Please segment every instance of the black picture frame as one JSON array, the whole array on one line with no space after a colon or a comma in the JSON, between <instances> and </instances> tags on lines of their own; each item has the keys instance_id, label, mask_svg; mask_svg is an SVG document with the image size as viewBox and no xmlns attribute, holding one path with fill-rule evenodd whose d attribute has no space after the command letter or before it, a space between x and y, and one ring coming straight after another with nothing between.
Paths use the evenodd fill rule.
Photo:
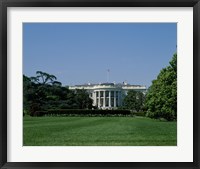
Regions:
<instances>
[{"instance_id":1,"label":"black picture frame","mask_svg":"<svg viewBox=\"0 0 200 169\"><path fill-rule=\"evenodd\" d=\"M200 35L200 0L25 0L0 0L0 34L1 38L0 45L0 100L0 123L1 127L0 134L0 167L3 168L68 168L78 169L85 168L114 168L138 168L143 169L150 168L148 169L160 168L167 169L167 168L174 169L172 168L181 169L196 169L200 168L200 160L199 156L200 150L200 121L199 110L200 106L199 101L200 92L199 88L200 84ZM193 119L193 162L123 162L117 163L109 162L105 163L101 162L76 162L78 163L71 162L63 163L53 162L49 163L45 162L32 162L28 163L20 162L7 162L7 8L9 7L193 7L193 52L194 50L193 57L193 100L194 98L193 107L194 112Z\"/></svg>"}]
</instances>

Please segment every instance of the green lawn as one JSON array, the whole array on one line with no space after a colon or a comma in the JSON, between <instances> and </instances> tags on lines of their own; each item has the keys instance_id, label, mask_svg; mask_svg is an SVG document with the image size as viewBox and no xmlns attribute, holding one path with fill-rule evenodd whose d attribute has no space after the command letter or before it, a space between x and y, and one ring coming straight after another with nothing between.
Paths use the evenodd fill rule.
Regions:
<instances>
[{"instance_id":1,"label":"green lawn","mask_svg":"<svg viewBox=\"0 0 200 169\"><path fill-rule=\"evenodd\" d=\"M147 118L139 117L31 117L25 116L23 123L23 145L26 146L176 146L177 142L177 122L167 122L155 120Z\"/></svg>"}]
</instances>

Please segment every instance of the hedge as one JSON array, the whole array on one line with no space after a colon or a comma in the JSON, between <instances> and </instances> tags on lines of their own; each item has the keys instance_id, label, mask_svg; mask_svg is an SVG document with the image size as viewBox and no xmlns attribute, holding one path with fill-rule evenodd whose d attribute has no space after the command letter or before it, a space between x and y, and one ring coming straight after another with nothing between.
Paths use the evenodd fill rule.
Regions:
<instances>
[{"instance_id":1,"label":"hedge","mask_svg":"<svg viewBox=\"0 0 200 169\"><path fill-rule=\"evenodd\" d=\"M83 109L52 109L54 110L40 111L36 111L33 116L128 116L132 115L130 111L128 110L99 110Z\"/></svg>"},{"instance_id":2,"label":"hedge","mask_svg":"<svg viewBox=\"0 0 200 169\"><path fill-rule=\"evenodd\" d=\"M32 116L43 116L48 113L46 112L48 111L37 111L35 112L34 112Z\"/></svg>"},{"instance_id":3,"label":"hedge","mask_svg":"<svg viewBox=\"0 0 200 169\"><path fill-rule=\"evenodd\" d=\"M142 117L146 116L145 112L134 112L133 114L136 116L142 116Z\"/></svg>"}]
</instances>

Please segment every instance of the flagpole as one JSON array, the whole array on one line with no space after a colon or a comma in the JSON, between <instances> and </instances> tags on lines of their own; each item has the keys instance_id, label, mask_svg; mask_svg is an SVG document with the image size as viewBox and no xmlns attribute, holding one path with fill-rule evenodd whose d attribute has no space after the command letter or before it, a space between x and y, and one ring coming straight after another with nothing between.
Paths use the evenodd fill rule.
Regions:
<instances>
[{"instance_id":1,"label":"flagpole","mask_svg":"<svg viewBox=\"0 0 200 169\"><path fill-rule=\"evenodd\" d=\"M107 70L107 84L109 81L109 74L110 70L108 68Z\"/></svg>"}]
</instances>

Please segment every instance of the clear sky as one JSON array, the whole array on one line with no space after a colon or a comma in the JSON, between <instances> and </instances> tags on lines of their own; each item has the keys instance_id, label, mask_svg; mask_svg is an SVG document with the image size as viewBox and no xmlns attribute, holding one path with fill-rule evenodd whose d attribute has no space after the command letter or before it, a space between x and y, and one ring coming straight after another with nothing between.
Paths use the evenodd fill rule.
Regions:
<instances>
[{"instance_id":1,"label":"clear sky","mask_svg":"<svg viewBox=\"0 0 200 169\"><path fill-rule=\"evenodd\" d=\"M36 71L40 70L56 76L58 81L59 81L64 85L72 85L90 83L100 83L107 82L107 70L110 69L109 78L109 82L121 83L126 80L129 84L143 85L150 86L152 80L156 78L161 69L167 66L173 55L176 51L177 39L177 27L176 23L23 23L23 73L27 76L35 76Z\"/></svg>"}]
</instances>

